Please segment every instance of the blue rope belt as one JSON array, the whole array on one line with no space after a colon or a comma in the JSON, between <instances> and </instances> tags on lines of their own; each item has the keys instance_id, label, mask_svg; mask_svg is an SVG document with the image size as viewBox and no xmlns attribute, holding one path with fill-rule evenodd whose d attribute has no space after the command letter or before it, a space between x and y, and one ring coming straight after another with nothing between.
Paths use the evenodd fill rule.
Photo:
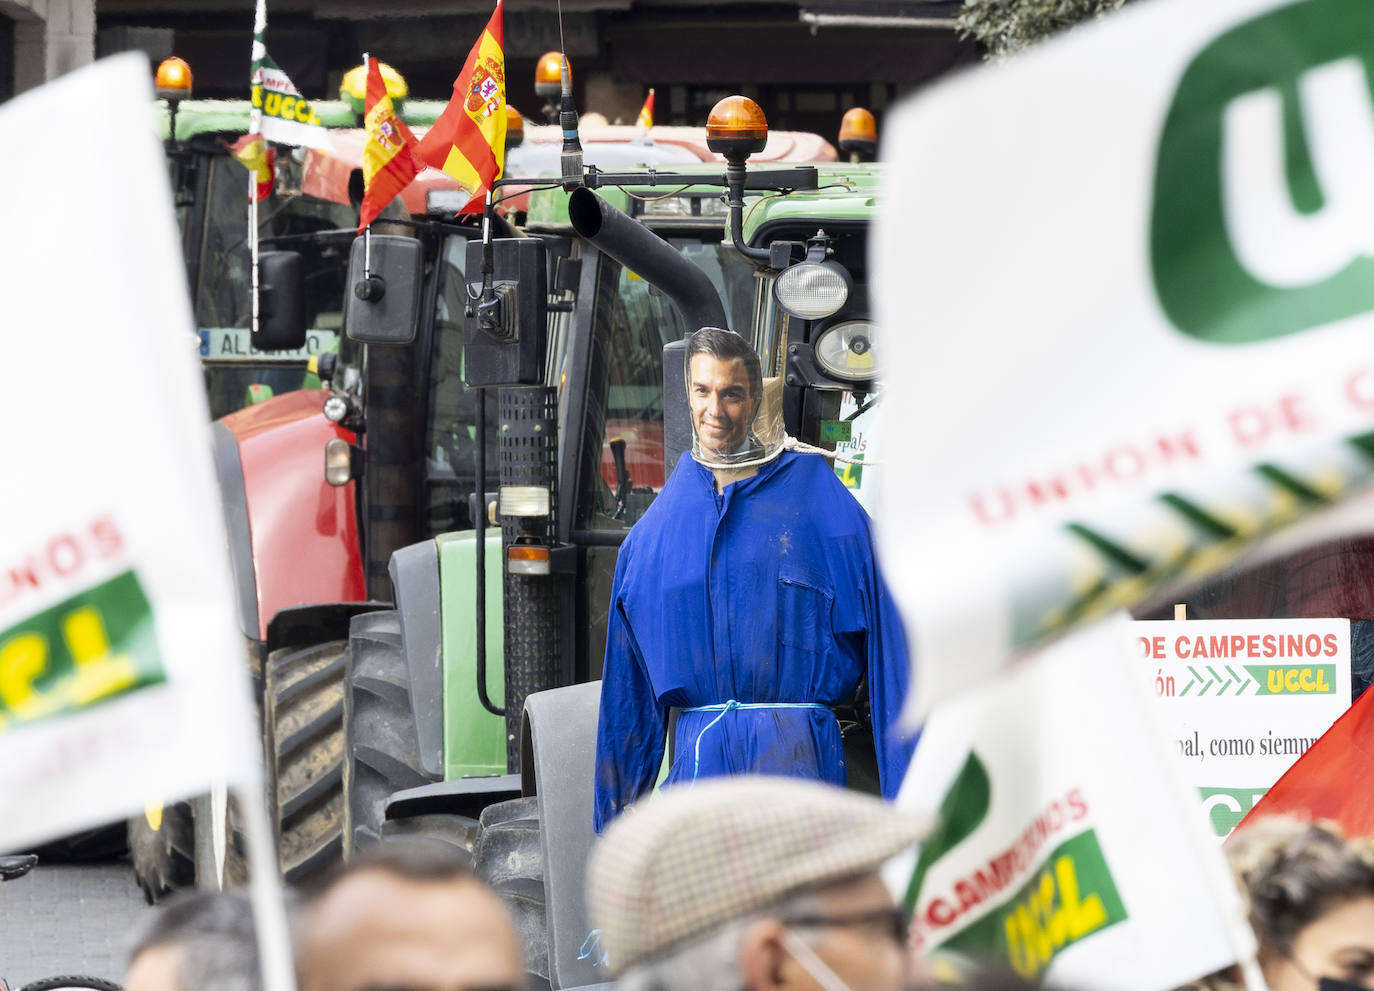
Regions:
<instances>
[{"instance_id":1,"label":"blue rope belt","mask_svg":"<svg viewBox=\"0 0 1374 991\"><path fill-rule=\"evenodd\" d=\"M692 783L696 782L699 771L700 757L700 742L705 733L716 725L728 712L740 709L819 709L829 712L833 711L829 706L818 703L788 702L765 702L745 703L732 699L722 703L682 708L681 712L719 712L714 719L699 731L694 746L694 767Z\"/></svg>"}]
</instances>

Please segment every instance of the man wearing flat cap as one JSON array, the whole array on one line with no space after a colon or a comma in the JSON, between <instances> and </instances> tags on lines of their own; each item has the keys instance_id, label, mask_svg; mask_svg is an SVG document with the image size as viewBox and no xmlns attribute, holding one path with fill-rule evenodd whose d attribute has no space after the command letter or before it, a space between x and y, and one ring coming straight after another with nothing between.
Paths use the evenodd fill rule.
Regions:
<instances>
[{"instance_id":1,"label":"man wearing flat cap","mask_svg":"<svg viewBox=\"0 0 1374 991\"><path fill-rule=\"evenodd\" d=\"M819 783L776 777L743 776L702 781L692 788L669 791L616 819L594 849L587 872L587 904L621 991L896 991L910 984L912 971L905 920L878 873L882 863L917 842L925 831L922 821L878 799Z\"/></svg>"}]
</instances>

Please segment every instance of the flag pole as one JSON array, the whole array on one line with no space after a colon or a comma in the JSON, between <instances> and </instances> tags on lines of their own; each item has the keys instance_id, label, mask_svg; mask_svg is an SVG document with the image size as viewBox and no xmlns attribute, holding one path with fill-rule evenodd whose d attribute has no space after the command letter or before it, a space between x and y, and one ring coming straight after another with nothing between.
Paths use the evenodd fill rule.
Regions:
<instances>
[{"instance_id":1,"label":"flag pole","mask_svg":"<svg viewBox=\"0 0 1374 991\"><path fill-rule=\"evenodd\" d=\"M260 974L265 991L296 991L294 964L288 933L284 895L277 869L276 843L259 781L237 783L244 786L237 793L242 814L250 866L249 898L253 913ZM250 104L250 133L257 135L262 142L262 154L266 156L267 144L262 125L262 74L265 60L266 1L256 0L250 76ZM248 175L252 322L250 341L259 332L259 260L257 175L253 168ZM234 782L225 782L226 788Z\"/></svg>"},{"instance_id":2,"label":"flag pole","mask_svg":"<svg viewBox=\"0 0 1374 991\"><path fill-rule=\"evenodd\" d=\"M250 341L258 337L259 330L260 301L258 264L259 260L257 185L257 174L250 168L247 181L249 203L248 242L250 251L251 317ZM265 54L266 0L258 0L255 6L254 29L250 68L250 96L255 92L254 87L261 86L261 81L254 82L254 77L261 72ZM262 151L266 156L267 145L262 133L261 108L250 99L250 133L259 135L263 142Z\"/></svg>"},{"instance_id":3,"label":"flag pole","mask_svg":"<svg viewBox=\"0 0 1374 991\"><path fill-rule=\"evenodd\" d=\"M259 250L258 225L257 175L250 169L248 177L249 213L249 229L248 234L250 250L251 278L251 302L252 319L250 340L256 338L259 332ZM262 154L266 155L266 143L264 139Z\"/></svg>"},{"instance_id":4,"label":"flag pole","mask_svg":"<svg viewBox=\"0 0 1374 991\"><path fill-rule=\"evenodd\" d=\"M364 243L364 279L370 279L371 222L369 221L363 231ZM370 70L369 59L369 53L364 52L362 56L362 62L364 81L364 115L367 109L367 98L366 94L367 82ZM364 116L364 124L366 124L366 117Z\"/></svg>"},{"instance_id":5,"label":"flag pole","mask_svg":"<svg viewBox=\"0 0 1374 991\"><path fill-rule=\"evenodd\" d=\"M1258 963L1258 945L1238 883L1227 866L1219 848L1202 823L1194 792L1184 781L1173 759L1163 762L1168 796L1174 807L1172 812L1189 825L1184 832L1187 842L1192 847L1217 906L1221 911L1226 937L1235 956L1243 985L1250 991L1269 991ZM1154 750L1161 754L1168 753L1170 746L1156 707L1150 704L1146 693L1133 681L1128 696L1134 703L1138 713L1152 729ZM1108 620L1125 631L1128 614L1120 613Z\"/></svg>"},{"instance_id":6,"label":"flag pole","mask_svg":"<svg viewBox=\"0 0 1374 991\"><path fill-rule=\"evenodd\" d=\"M272 829L261 788L245 787L234 790L241 812L249 863L249 898L253 913L260 968L264 988L268 991L296 991L295 975L283 889L277 869L277 852Z\"/></svg>"}]
</instances>

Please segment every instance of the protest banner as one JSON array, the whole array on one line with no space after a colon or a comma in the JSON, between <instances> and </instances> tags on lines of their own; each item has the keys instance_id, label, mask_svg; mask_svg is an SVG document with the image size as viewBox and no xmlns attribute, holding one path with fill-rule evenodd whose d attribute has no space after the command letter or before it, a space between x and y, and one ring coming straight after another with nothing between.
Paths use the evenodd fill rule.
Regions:
<instances>
[{"instance_id":1,"label":"protest banner","mask_svg":"<svg viewBox=\"0 0 1374 991\"><path fill-rule=\"evenodd\" d=\"M1185 777L1200 791L1203 808L1216 835L1226 837L1267 791L1332 725L1350 705L1350 622L1344 618L1309 620L1142 621L1131 624L1138 675L1153 688L1159 717L1183 764Z\"/></svg>"},{"instance_id":2,"label":"protest banner","mask_svg":"<svg viewBox=\"0 0 1374 991\"><path fill-rule=\"evenodd\" d=\"M15 198L0 260L11 282L3 303L10 372L0 393L0 459L8 479L0 509L0 796L0 849L8 850L142 812L147 803L174 800L227 783L240 791L253 863L254 898L270 988L289 988L291 979L272 844L263 801L250 688L241 639L230 612L233 600L222 511L211 462L208 413L163 152L150 127L151 72L143 56L123 55L70 74L0 105L0 126L45 148L45 182L81 195ZM13 155L0 164L0 184L20 189L29 166ZM66 107L83 107L81 128L62 124ZM91 203L100 203L99 223L91 223Z\"/></svg>"},{"instance_id":3,"label":"protest banner","mask_svg":"<svg viewBox=\"0 0 1374 991\"><path fill-rule=\"evenodd\" d=\"M930 717L897 803L934 815L938 825L915 856L889 864L887 879L912 912L911 942L922 954L950 954L1004 963L1028 980L1068 987L1110 986L1121 991L1153 991L1178 986L1253 955L1253 937L1218 845L1210 838L1157 723L1149 692L1130 668L1129 623L1117 618L1077 632L1014 667L983 687L939 706Z\"/></svg>"},{"instance_id":4,"label":"protest banner","mask_svg":"<svg viewBox=\"0 0 1374 991\"><path fill-rule=\"evenodd\" d=\"M887 379L901 384L883 392L888 439L902 425L902 454L879 475L878 530L891 585L912 629L917 709L981 680L1018 650L1111 610L1132 606L1163 583L1209 574L1260 536L1353 492L1374 478L1374 368L1365 345L1374 325L1374 260L1366 256L1372 198L1362 177L1374 164L1374 114L1365 77L1374 60L1374 7L1359 0L1220 0L1207 4L1160 0L1113 14L996 66L972 70L928 90L890 115L882 157L891 164L872 252Z\"/></svg>"}]
</instances>

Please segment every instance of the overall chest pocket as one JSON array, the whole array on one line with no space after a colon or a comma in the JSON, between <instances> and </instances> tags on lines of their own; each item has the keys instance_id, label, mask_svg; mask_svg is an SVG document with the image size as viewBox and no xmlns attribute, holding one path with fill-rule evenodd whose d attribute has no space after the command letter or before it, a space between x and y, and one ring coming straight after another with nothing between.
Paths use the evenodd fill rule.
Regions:
<instances>
[{"instance_id":1,"label":"overall chest pocket","mask_svg":"<svg viewBox=\"0 0 1374 991\"><path fill-rule=\"evenodd\" d=\"M816 653L826 652L833 640L831 616L834 595L812 579L785 576L778 579L777 602L778 640L784 646Z\"/></svg>"}]
</instances>

